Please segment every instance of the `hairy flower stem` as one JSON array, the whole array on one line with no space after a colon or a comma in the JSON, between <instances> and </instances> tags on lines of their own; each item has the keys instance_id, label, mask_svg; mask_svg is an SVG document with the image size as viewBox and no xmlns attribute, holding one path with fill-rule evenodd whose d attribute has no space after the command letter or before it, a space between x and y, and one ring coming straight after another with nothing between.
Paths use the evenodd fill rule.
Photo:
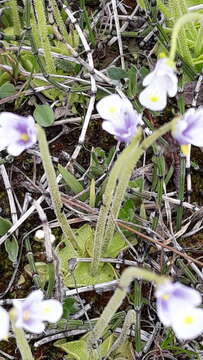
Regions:
<instances>
[{"instance_id":1,"label":"hairy flower stem","mask_svg":"<svg viewBox=\"0 0 203 360\"><path fill-rule=\"evenodd\" d=\"M64 38L67 43L69 43L69 36L66 28L62 17L56 1L57 0L49 0L50 3L52 7L55 20Z\"/></svg>"},{"instance_id":2,"label":"hairy flower stem","mask_svg":"<svg viewBox=\"0 0 203 360\"><path fill-rule=\"evenodd\" d=\"M61 199L60 193L58 187L55 173L51 159L47 142L44 130L37 124L37 133L40 151L43 164L47 178L50 193L54 210L60 226L66 239L70 240L70 243L77 253L80 249L79 245L69 224L63 211L63 205Z\"/></svg>"},{"instance_id":3,"label":"hairy flower stem","mask_svg":"<svg viewBox=\"0 0 203 360\"><path fill-rule=\"evenodd\" d=\"M187 45L187 38L185 28L184 26L181 30L178 35L178 49L180 53L180 54L189 65L192 66L193 64L191 54L189 49ZM185 11L183 4L180 4L182 0L177 2L176 0L170 0L171 17L174 19L174 23L176 23L180 17L184 14L184 9Z\"/></svg>"},{"instance_id":4,"label":"hairy flower stem","mask_svg":"<svg viewBox=\"0 0 203 360\"><path fill-rule=\"evenodd\" d=\"M109 214L112 198L114 194L116 186L117 181L119 177L122 168L123 171L123 165L127 162L128 154L135 145L139 140L141 136L141 131L139 131L139 134L135 137L131 143L120 155L114 165L113 169L112 169L106 186L105 191L103 198L103 203L100 209L99 215L96 228L94 240L93 259L91 270L92 275L94 276L98 269L99 262L102 252L104 244L104 236L106 224Z\"/></svg>"},{"instance_id":5,"label":"hairy flower stem","mask_svg":"<svg viewBox=\"0 0 203 360\"><path fill-rule=\"evenodd\" d=\"M131 329L132 325L134 325L136 321L136 314L135 310L132 309L127 312L123 325L123 328L121 329L121 333L112 345L106 356L104 360L105 360L109 359L110 355L111 354L117 350L120 345L124 343L128 336L128 333Z\"/></svg>"},{"instance_id":6,"label":"hairy flower stem","mask_svg":"<svg viewBox=\"0 0 203 360\"><path fill-rule=\"evenodd\" d=\"M118 286L110 300L104 310L96 324L89 337L88 341L90 347L94 346L97 341L102 337L104 331L111 319L114 314L121 305L128 291L129 286L134 279L141 279L149 281L154 282L158 285L167 280L167 278L163 276L158 275L148 270L141 268L129 267L124 271L122 275Z\"/></svg>"},{"instance_id":7,"label":"hairy flower stem","mask_svg":"<svg viewBox=\"0 0 203 360\"><path fill-rule=\"evenodd\" d=\"M171 45L169 57L172 61L174 61L176 52L178 35L182 27L186 24L190 22L198 22L202 23L203 21L203 15L196 13L188 13L179 18L174 26L172 33L171 40Z\"/></svg>"},{"instance_id":8,"label":"hairy flower stem","mask_svg":"<svg viewBox=\"0 0 203 360\"><path fill-rule=\"evenodd\" d=\"M164 17L169 19L170 17L170 11L167 6L166 7L162 0L157 0L157 6L160 10L162 14L163 12Z\"/></svg>"},{"instance_id":9,"label":"hairy flower stem","mask_svg":"<svg viewBox=\"0 0 203 360\"><path fill-rule=\"evenodd\" d=\"M194 48L195 55L196 57L200 56L202 51L203 45L203 21L200 25L200 26L197 36Z\"/></svg>"},{"instance_id":10,"label":"hairy flower stem","mask_svg":"<svg viewBox=\"0 0 203 360\"><path fill-rule=\"evenodd\" d=\"M142 298L142 281L136 279L135 281L134 279L134 299L135 319L134 325L135 333L135 353L137 357L137 358L141 358L142 350L141 331L141 318Z\"/></svg>"},{"instance_id":11,"label":"hairy flower stem","mask_svg":"<svg viewBox=\"0 0 203 360\"><path fill-rule=\"evenodd\" d=\"M178 187L179 189L178 194L178 198L181 202L184 201L185 186L185 178L186 164L186 160L185 156L181 154L180 161L180 167L179 182ZM183 208L182 206L178 206L177 208L176 221L176 231L179 231L181 228L183 212Z\"/></svg>"},{"instance_id":12,"label":"hairy flower stem","mask_svg":"<svg viewBox=\"0 0 203 360\"><path fill-rule=\"evenodd\" d=\"M10 312L10 317L13 331L15 335L17 346L21 354L22 358L22 360L34 360L34 358L32 355L30 347L26 339L24 331L20 328L16 328L15 323L15 311L13 308Z\"/></svg>"},{"instance_id":13,"label":"hairy flower stem","mask_svg":"<svg viewBox=\"0 0 203 360\"><path fill-rule=\"evenodd\" d=\"M9 4L11 8L13 24L14 28L14 35L19 36L20 36L21 30L21 26L18 10L17 0L10 0L10 3Z\"/></svg>"},{"instance_id":14,"label":"hairy flower stem","mask_svg":"<svg viewBox=\"0 0 203 360\"><path fill-rule=\"evenodd\" d=\"M56 71L54 61L52 56L51 55L51 47L49 42L47 26L45 13L44 0L34 0L35 8L36 14L37 12L38 26L38 31L39 29L42 45L44 49L46 64L46 71L49 73L55 73Z\"/></svg>"},{"instance_id":15,"label":"hairy flower stem","mask_svg":"<svg viewBox=\"0 0 203 360\"><path fill-rule=\"evenodd\" d=\"M102 256L112 240L115 228L115 220L118 216L125 193L133 170L140 158L149 147L161 136L172 129L177 119L175 119L156 130L153 134L147 138L138 146L142 132L139 131L133 140L118 158L110 174L106 187L103 200L103 204L100 209L94 240L93 260L91 270L92 277L96 274L98 270L99 260Z\"/></svg>"}]
</instances>

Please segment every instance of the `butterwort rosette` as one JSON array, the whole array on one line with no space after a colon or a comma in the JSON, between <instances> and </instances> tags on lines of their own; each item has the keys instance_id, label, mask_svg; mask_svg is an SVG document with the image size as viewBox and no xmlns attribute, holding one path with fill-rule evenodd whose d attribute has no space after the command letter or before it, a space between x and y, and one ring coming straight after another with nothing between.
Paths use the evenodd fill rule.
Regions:
<instances>
[{"instance_id":1,"label":"butterwort rosette","mask_svg":"<svg viewBox=\"0 0 203 360\"><path fill-rule=\"evenodd\" d=\"M13 300L13 303L15 311L15 322L16 320L15 326L18 328L22 328L30 332L35 333L41 333L45 328L44 322L47 321L53 323L57 322L61 318L63 310L61 303L55 299L43 300L43 294L41 290L34 290L25 300Z\"/></svg>"},{"instance_id":2,"label":"butterwort rosette","mask_svg":"<svg viewBox=\"0 0 203 360\"><path fill-rule=\"evenodd\" d=\"M15 114L8 112L2 112L0 115L0 151L6 148L9 154L14 156L18 156L25 150L31 147L36 143L37 139L36 133L35 124L33 117L31 116L26 117Z\"/></svg>"},{"instance_id":3,"label":"butterwort rosette","mask_svg":"<svg viewBox=\"0 0 203 360\"><path fill-rule=\"evenodd\" d=\"M99 114L104 120L102 124L103 129L116 137L117 140L121 142L129 143L132 138L135 134L137 129L138 124L141 122L141 115L136 112L133 108L131 102L127 99L122 98L118 95L114 94L105 97L97 103L97 110Z\"/></svg>"},{"instance_id":4,"label":"butterwort rosette","mask_svg":"<svg viewBox=\"0 0 203 360\"><path fill-rule=\"evenodd\" d=\"M155 295L157 299L157 312L160 320L166 327L171 326L173 329L177 337L182 340L192 339L201 334L203 330L203 309L197 307L201 304L201 297L199 292L178 282L174 283L167 281L157 287Z\"/></svg>"},{"instance_id":5,"label":"butterwort rosette","mask_svg":"<svg viewBox=\"0 0 203 360\"><path fill-rule=\"evenodd\" d=\"M186 145L191 144L197 146L203 146L203 108L201 109L196 110L192 108L192 109L187 110L185 114L177 119L177 121L175 127L172 132L173 137L175 138L180 145Z\"/></svg>"},{"instance_id":6,"label":"butterwort rosette","mask_svg":"<svg viewBox=\"0 0 203 360\"><path fill-rule=\"evenodd\" d=\"M167 96L172 97L176 95L177 91L178 78L175 73L175 63L168 58L160 58L157 62L154 70L147 75L143 80L143 84L146 88L140 93L139 98L140 103L145 107L149 109L154 111L158 111L162 110L166 107L167 101Z\"/></svg>"}]
</instances>

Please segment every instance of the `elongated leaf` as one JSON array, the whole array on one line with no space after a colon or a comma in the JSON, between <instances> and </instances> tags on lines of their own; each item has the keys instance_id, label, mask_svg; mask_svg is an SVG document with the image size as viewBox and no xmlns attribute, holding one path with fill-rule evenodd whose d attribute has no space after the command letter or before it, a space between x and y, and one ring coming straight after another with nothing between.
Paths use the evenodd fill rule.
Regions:
<instances>
[{"instance_id":1,"label":"elongated leaf","mask_svg":"<svg viewBox=\"0 0 203 360\"><path fill-rule=\"evenodd\" d=\"M58 167L59 171L63 178L65 182L75 194L77 194L84 190L83 187L80 182L76 179L74 175L73 175L65 168L59 164ZM87 198L88 194L83 194L85 195L80 196L80 200L84 201Z\"/></svg>"}]
</instances>

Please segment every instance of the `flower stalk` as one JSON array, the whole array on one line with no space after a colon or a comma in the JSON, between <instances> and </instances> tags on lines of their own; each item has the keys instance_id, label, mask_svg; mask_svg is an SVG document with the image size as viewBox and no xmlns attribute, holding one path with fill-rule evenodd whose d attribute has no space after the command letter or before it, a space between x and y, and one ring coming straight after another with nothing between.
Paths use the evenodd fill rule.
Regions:
<instances>
[{"instance_id":1,"label":"flower stalk","mask_svg":"<svg viewBox=\"0 0 203 360\"><path fill-rule=\"evenodd\" d=\"M47 25L46 21L44 4L44 0L34 0L35 8L37 14L38 24L38 29L41 35L42 48L43 47L44 48L46 63L46 71L49 73L55 73L56 70L53 58L51 55L51 48L48 35Z\"/></svg>"},{"instance_id":2,"label":"flower stalk","mask_svg":"<svg viewBox=\"0 0 203 360\"><path fill-rule=\"evenodd\" d=\"M184 155L182 153L180 156L180 170L179 179L178 190L179 188L178 194L178 198L181 202L181 204L184 200L185 186L185 179L186 163L186 159ZM176 220L176 231L179 231L181 227L182 221L183 212L183 208L181 205L177 207Z\"/></svg>"},{"instance_id":3,"label":"flower stalk","mask_svg":"<svg viewBox=\"0 0 203 360\"><path fill-rule=\"evenodd\" d=\"M22 358L22 360L34 360L34 358L32 355L30 347L26 339L24 331L22 328L17 328L15 325L15 309L12 309L10 312L10 317L13 331L15 335L17 346L21 354Z\"/></svg>"},{"instance_id":4,"label":"flower stalk","mask_svg":"<svg viewBox=\"0 0 203 360\"><path fill-rule=\"evenodd\" d=\"M70 244L75 250L78 254L80 248L78 244L74 234L71 228L63 211L63 205L61 199L60 193L58 187L55 173L51 159L47 142L44 130L38 125L36 125L37 129L37 134L39 145L41 156L47 179L52 202L57 219L65 237L70 240Z\"/></svg>"},{"instance_id":5,"label":"flower stalk","mask_svg":"<svg viewBox=\"0 0 203 360\"><path fill-rule=\"evenodd\" d=\"M103 204L100 210L95 234L93 260L91 270L93 277L98 270L99 260L102 256L112 240L115 228L115 219L117 218L132 172L140 158L144 153L156 140L167 132L173 129L177 120L173 119L172 121L164 125L150 136L144 140L138 146L141 136L141 131L138 131L136 136L128 146L118 158L110 174L105 190ZM125 171L122 170L125 163Z\"/></svg>"},{"instance_id":6,"label":"flower stalk","mask_svg":"<svg viewBox=\"0 0 203 360\"><path fill-rule=\"evenodd\" d=\"M105 329L113 316L117 310L121 305L128 291L129 286L134 279L141 279L153 282L160 284L166 281L167 279L166 277L158 275L148 270L141 268L130 267L125 270L121 276L120 280L119 285L115 291L114 294L105 308L89 337L89 343L90 347L94 346L95 342L97 342L102 335Z\"/></svg>"},{"instance_id":7,"label":"flower stalk","mask_svg":"<svg viewBox=\"0 0 203 360\"><path fill-rule=\"evenodd\" d=\"M10 4L9 4L11 8L12 13L12 17L14 28L14 34L18 36L20 36L21 30L21 26L18 10L17 0L10 0Z\"/></svg>"}]
</instances>

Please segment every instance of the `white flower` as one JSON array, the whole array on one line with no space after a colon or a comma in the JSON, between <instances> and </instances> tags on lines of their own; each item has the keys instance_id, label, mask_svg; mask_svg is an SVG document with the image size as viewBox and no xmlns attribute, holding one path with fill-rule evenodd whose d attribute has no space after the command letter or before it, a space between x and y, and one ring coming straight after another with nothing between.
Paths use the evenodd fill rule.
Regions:
<instances>
[{"instance_id":1,"label":"white flower","mask_svg":"<svg viewBox=\"0 0 203 360\"><path fill-rule=\"evenodd\" d=\"M105 97L97 103L97 110L100 116L105 120L102 124L103 129L111 134L115 135L116 139L119 141L128 143L135 134L137 129L137 125L140 123L141 117L133 108L133 107L129 100L121 98L119 95L114 94Z\"/></svg>"},{"instance_id":2,"label":"white flower","mask_svg":"<svg viewBox=\"0 0 203 360\"><path fill-rule=\"evenodd\" d=\"M36 333L41 333L45 328L44 321L48 321L52 323L56 322L61 318L63 310L61 303L58 301L53 299L47 300L43 300L43 294L41 290L36 290L31 293L26 299L22 300L13 300L13 304L15 309L16 327L23 328L31 332Z\"/></svg>"},{"instance_id":3,"label":"white flower","mask_svg":"<svg viewBox=\"0 0 203 360\"><path fill-rule=\"evenodd\" d=\"M201 297L199 292L189 287L177 282L173 283L169 281L166 281L157 288L155 295L157 299L157 313L162 323L166 326L171 326L175 333L178 338L183 340L192 339L199 335L203 332L203 309L197 308L201 303Z\"/></svg>"},{"instance_id":4,"label":"white flower","mask_svg":"<svg viewBox=\"0 0 203 360\"><path fill-rule=\"evenodd\" d=\"M167 96L172 97L176 95L177 91L177 86L178 80L176 75L174 71L174 63L168 58L163 58L158 60L154 70L147 75L143 80L143 84L146 88L140 93L139 98L140 103L147 108L151 110L156 111L162 110L165 108L167 101Z\"/></svg>"},{"instance_id":5,"label":"white flower","mask_svg":"<svg viewBox=\"0 0 203 360\"><path fill-rule=\"evenodd\" d=\"M6 339L7 339L8 335L9 327L9 316L6 310L1 307L0 308L0 341Z\"/></svg>"}]
</instances>

